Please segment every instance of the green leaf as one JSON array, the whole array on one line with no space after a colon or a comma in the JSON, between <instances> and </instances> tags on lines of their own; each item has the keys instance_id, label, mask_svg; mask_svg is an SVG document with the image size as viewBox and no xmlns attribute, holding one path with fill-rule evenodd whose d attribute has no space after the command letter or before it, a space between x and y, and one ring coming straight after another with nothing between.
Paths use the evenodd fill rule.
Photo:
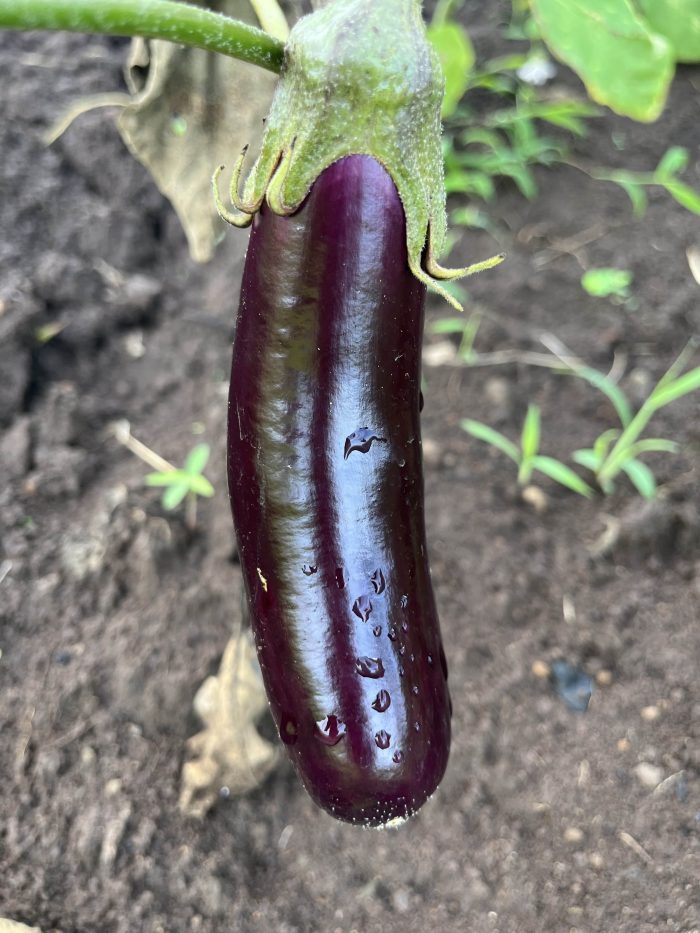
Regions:
<instances>
[{"instance_id":1,"label":"green leaf","mask_svg":"<svg viewBox=\"0 0 700 933\"><path fill-rule=\"evenodd\" d=\"M700 388L700 366L684 375L654 391L650 399L653 403L655 409L665 406L679 398Z\"/></svg>"},{"instance_id":2,"label":"green leaf","mask_svg":"<svg viewBox=\"0 0 700 933\"><path fill-rule=\"evenodd\" d=\"M588 294L595 297L607 297L613 295L626 298L632 279L632 274L627 270L612 268L597 268L586 271L581 278L581 285Z\"/></svg>"},{"instance_id":3,"label":"green leaf","mask_svg":"<svg viewBox=\"0 0 700 933\"><path fill-rule=\"evenodd\" d=\"M675 180L671 182L664 182L664 186L668 192L675 200L688 210L696 214L700 214L700 193L696 192L694 189L680 181Z\"/></svg>"},{"instance_id":4,"label":"green leaf","mask_svg":"<svg viewBox=\"0 0 700 933\"><path fill-rule=\"evenodd\" d=\"M492 180L485 174L479 172L447 171L445 178L445 187L448 194L453 193L474 194L488 201L492 199L495 193L495 188Z\"/></svg>"},{"instance_id":5,"label":"green leaf","mask_svg":"<svg viewBox=\"0 0 700 933\"><path fill-rule=\"evenodd\" d=\"M182 484L169 486L165 491L161 500L162 505L165 510L170 511L176 508L184 499L190 490L187 484L183 483Z\"/></svg>"},{"instance_id":6,"label":"green leaf","mask_svg":"<svg viewBox=\"0 0 700 933\"><path fill-rule=\"evenodd\" d=\"M440 58L445 78L445 93L442 105L442 117L446 118L453 114L460 100L469 86L469 76L475 60L475 54L469 37L465 30L457 23L448 21L441 24L430 26L427 30L428 37Z\"/></svg>"},{"instance_id":7,"label":"green leaf","mask_svg":"<svg viewBox=\"0 0 700 933\"><path fill-rule=\"evenodd\" d=\"M205 443L201 443L196 445L189 453L185 461L184 468L186 472L193 474L200 474L205 467L208 461L210 453L210 449L209 445Z\"/></svg>"},{"instance_id":8,"label":"green leaf","mask_svg":"<svg viewBox=\"0 0 700 933\"><path fill-rule=\"evenodd\" d=\"M647 198L646 193L642 187L634 182L621 180L617 179L616 182L625 192L628 196L632 204L633 212L636 217L640 217L644 215L647 205Z\"/></svg>"},{"instance_id":9,"label":"green leaf","mask_svg":"<svg viewBox=\"0 0 700 933\"><path fill-rule=\"evenodd\" d=\"M460 138L462 143L466 145L473 144L480 144L495 150L502 146L503 141L498 132L482 127L472 127L462 133Z\"/></svg>"},{"instance_id":10,"label":"green leaf","mask_svg":"<svg viewBox=\"0 0 700 933\"><path fill-rule=\"evenodd\" d=\"M571 67L580 76L593 100L608 106L616 112L644 122L654 121L662 112L674 70L674 52L671 43L648 28L646 23L636 12L630 0L531 0L532 9L544 40L555 55Z\"/></svg>"},{"instance_id":11,"label":"green leaf","mask_svg":"<svg viewBox=\"0 0 700 933\"><path fill-rule=\"evenodd\" d=\"M621 468L627 475L640 494L646 499L654 499L656 492L656 482L653 473L645 464L638 460L630 459L621 464Z\"/></svg>"},{"instance_id":12,"label":"green leaf","mask_svg":"<svg viewBox=\"0 0 700 933\"><path fill-rule=\"evenodd\" d=\"M606 457L611 444L615 442L620 435L620 431L616 429L609 429L601 434L595 441L593 449L596 454L602 462Z\"/></svg>"},{"instance_id":13,"label":"green leaf","mask_svg":"<svg viewBox=\"0 0 700 933\"><path fill-rule=\"evenodd\" d=\"M521 440L522 456L523 460L530 460L536 455L539 448L541 418L539 406L532 404L528 406L523 426Z\"/></svg>"},{"instance_id":14,"label":"green leaf","mask_svg":"<svg viewBox=\"0 0 700 933\"><path fill-rule=\"evenodd\" d=\"M188 485L190 478L189 474L183 470L177 469L167 471L150 473L145 478L146 485L156 487L167 487L184 483Z\"/></svg>"},{"instance_id":15,"label":"green leaf","mask_svg":"<svg viewBox=\"0 0 700 933\"><path fill-rule=\"evenodd\" d=\"M680 448L676 442L668 440L652 438L639 441L629 447L629 452L630 456L635 457L643 453L654 452L677 453Z\"/></svg>"},{"instance_id":16,"label":"green leaf","mask_svg":"<svg viewBox=\"0 0 700 933\"><path fill-rule=\"evenodd\" d=\"M696 0L637 0L638 5L650 25L655 31L669 40L672 45L677 61L691 63L700 61L700 7Z\"/></svg>"},{"instance_id":17,"label":"green leaf","mask_svg":"<svg viewBox=\"0 0 700 933\"><path fill-rule=\"evenodd\" d=\"M468 326L466 319L463 317L449 317L439 319L433 322L430 326L431 332L435 334L452 334L457 333L462 334Z\"/></svg>"},{"instance_id":18,"label":"green leaf","mask_svg":"<svg viewBox=\"0 0 700 933\"><path fill-rule=\"evenodd\" d=\"M687 166L689 159L689 153L685 147L675 146L668 149L660 161L655 171L655 175L666 177L673 176L683 171Z\"/></svg>"},{"instance_id":19,"label":"green leaf","mask_svg":"<svg viewBox=\"0 0 700 933\"><path fill-rule=\"evenodd\" d=\"M518 464L521 462L520 454L516 446L507 438L499 432L480 422L469 419L463 419L460 423L461 428L474 437L487 443L496 448Z\"/></svg>"},{"instance_id":20,"label":"green leaf","mask_svg":"<svg viewBox=\"0 0 700 933\"><path fill-rule=\"evenodd\" d=\"M614 407L623 426L626 427L632 419L632 412L631 407L623 391L603 373L590 367L583 366L575 368L574 373L607 396Z\"/></svg>"},{"instance_id":21,"label":"green leaf","mask_svg":"<svg viewBox=\"0 0 700 933\"><path fill-rule=\"evenodd\" d=\"M212 497L214 494L214 488L207 478L199 474L191 474L189 477L189 490L198 495L205 497Z\"/></svg>"},{"instance_id":22,"label":"green leaf","mask_svg":"<svg viewBox=\"0 0 700 933\"><path fill-rule=\"evenodd\" d=\"M593 489L570 468L556 459L546 456L535 456L532 461L532 467L562 485L587 498L593 496Z\"/></svg>"},{"instance_id":23,"label":"green leaf","mask_svg":"<svg viewBox=\"0 0 700 933\"><path fill-rule=\"evenodd\" d=\"M596 452L592 449L578 449L572 455L572 457L575 462L596 473L601 465L602 461Z\"/></svg>"}]
</instances>

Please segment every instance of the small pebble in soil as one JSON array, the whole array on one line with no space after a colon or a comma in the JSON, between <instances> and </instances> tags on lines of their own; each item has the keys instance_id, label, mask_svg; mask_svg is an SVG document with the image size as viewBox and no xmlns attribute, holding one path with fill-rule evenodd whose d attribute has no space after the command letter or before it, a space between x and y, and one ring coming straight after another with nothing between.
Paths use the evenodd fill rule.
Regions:
<instances>
[{"instance_id":1,"label":"small pebble in soil","mask_svg":"<svg viewBox=\"0 0 700 933\"><path fill-rule=\"evenodd\" d=\"M521 495L523 502L532 507L536 513L541 514L547 511L549 501L547 496L543 490L534 485L528 485L522 489Z\"/></svg>"},{"instance_id":2,"label":"small pebble in soil","mask_svg":"<svg viewBox=\"0 0 700 933\"><path fill-rule=\"evenodd\" d=\"M635 775L642 786L651 789L655 788L664 780L664 773L663 768L648 762L639 762L633 770Z\"/></svg>"},{"instance_id":3,"label":"small pebble in soil","mask_svg":"<svg viewBox=\"0 0 700 933\"><path fill-rule=\"evenodd\" d=\"M540 679L547 679L551 674L551 670L548 664L539 658L533 662L531 669L534 676Z\"/></svg>"},{"instance_id":4,"label":"small pebble in soil","mask_svg":"<svg viewBox=\"0 0 700 933\"><path fill-rule=\"evenodd\" d=\"M645 721L650 722L654 721L660 717L660 711L658 707L653 705L649 705L641 709L640 714Z\"/></svg>"},{"instance_id":5,"label":"small pebble in soil","mask_svg":"<svg viewBox=\"0 0 700 933\"><path fill-rule=\"evenodd\" d=\"M565 841L572 844L577 844L581 842L583 838L583 832L579 827L570 826L565 829L564 836Z\"/></svg>"},{"instance_id":6,"label":"small pebble in soil","mask_svg":"<svg viewBox=\"0 0 700 933\"><path fill-rule=\"evenodd\" d=\"M579 668L575 667L565 660L557 660L551 664L551 677L554 688L569 709L576 712L586 712L593 692L593 679Z\"/></svg>"}]
</instances>

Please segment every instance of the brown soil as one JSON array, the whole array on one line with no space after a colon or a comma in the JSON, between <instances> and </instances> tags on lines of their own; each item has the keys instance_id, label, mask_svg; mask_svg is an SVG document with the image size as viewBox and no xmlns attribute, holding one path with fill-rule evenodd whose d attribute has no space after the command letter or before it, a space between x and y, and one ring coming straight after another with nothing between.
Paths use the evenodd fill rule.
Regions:
<instances>
[{"instance_id":1,"label":"brown soil","mask_svg":"<svg viewBox=\"0 0 700 933\"><path fill-rule=\"evenodd\" d=\"M417 818L397 832L360 832L317 811L286 764L249 796L221 801L204 821L187 820L176 809L185 739L199 728L190 709L198 685L216 666L239 613L240 574L235 562L224 475L225 386L245 234L231 232L213 265L195 268L171 210L121 144L109 115L86 115L47 151L39 134L76 97L119 86L124 42L73 37L0 35L0 219L0 456L4 478L0 487L0 914L51 931L406 931L654 933L700 929L700 501L698 396L690 396L658 415L653 434L679 440L683 452L653 461L665 495L649 508L622 482L612 498L585 501L544 481L547 509L539 513L518 498L512 464L459 430L461 417L478 417L516 438L528 400L542 405L544 452L564 459L614 421L609 403L584 383L518 362L496 368L426 367L424 425L429 538L455 708L453 756L440 790ZM636 402L700 326L700 290L688 271L685 249L700 244L699 220L657 192L643 221L634 220L623 192L562 167L538 172L542 196L530 204L504 184L495 209L509 254L507 265L469 284L470 294L490 310L478 337L478 350L542 350L536 335L549 330L588 362L606 370L616 354L627 361L623 384ZM699 187L700 76L688 67L679 74L666 115L650 128L607 115L576 148L581 159L636 168L652 167L671 143L689 147L696 161L686 178ZM127 417L136 436L178 463L197 438L210 442L216 498L202 505L196 534L161 509L157 492L143 488L144 466L108 435L107 424ZM595 237L579 256L592 265L620 265L634 272L635 312L584 295L577 258L549 247L592 228ZM571 713L542 672L559 657L599 679L587 714ZM496 13L473 19L480 50L495 49ZM617 542L600 557L591 554L611 518L622 520ZM469 234L460 249L476 258L495 251L487 234ZM38 326L66 325L52 340L36 342ZM611 130L624 136L624 150L611 144Z\"/></svg>"}]
</instances>

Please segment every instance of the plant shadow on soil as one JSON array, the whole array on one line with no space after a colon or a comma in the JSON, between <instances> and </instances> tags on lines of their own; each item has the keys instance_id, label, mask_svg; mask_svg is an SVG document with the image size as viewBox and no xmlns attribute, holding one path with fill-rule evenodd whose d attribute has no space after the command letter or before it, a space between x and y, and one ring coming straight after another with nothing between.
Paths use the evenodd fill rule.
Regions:
<instances>
[{"instance_id":1,"label":"plant shadow on soil","mask_svg":"<svg viewBox=\"0 0 700 933\"><path fill-rule=\"evenodd\" d=\"M185 739L197 729L190 707L199 684L215 667L237 616L240 594L224 474L225 386L245 234L232 233L210 267L194 267L172 212L122 146L108 116L87 114L47 151L39 134L74 98L119 84L123 42L73 37L0 35L2 190L0 260L0 450L4 475L0 495L0 775L0 914L52 931L411 930L684 932L700 925L700 500L698 399L692 395L658 415L654 433L680 441L682 454L656 460L666 498L649 507L621 483L612 499L585 501L543 482L549 505L541 515L517 499L512 464L458 429L461 417L480 418L515 439L529 400L543 408L543 452L565 459L611 424L614 412L590 386L521 364L495 369L426 367L424 430L429 540L455 710L453 755L443 785L421 815L397 832L359 832L317 812L286 764L248 797L222 801L202 823L186 820L176 809ZM646 218L634 220L623 192L562 167L537 173L542 196L529 204L504 184L494 210L509 240L507 264L470 282L470 295L490 310L479 333L479 350L538 349L535 335L546 329L600 370L624 354L631 395L658 378L689 337L700 332L700 290L688 271L684 250L700 243L699 221L664 195L653 194ZM698 69L680 72L665 116L650 128L606 115L576 148L582 158L640 169L653 166L671 143L699 152ZM197 534L160 510L157 493L142 488L143 466L108 436L107 425L127 417L135 434L172 461L193 446L192 422L203 422L216 498L202 504ZM633 314L583 293L577 259L550 246L593 227L599 232L583 257L592 265L630 268L639 307ZM587 714L571 713L538 671L558 657L599 679ZM622 534L606 555L590 556L609 516L622 520ZM481 233L464 237L464 259L492 254L493 241ZM497 16L485 11L475 37L487 49L495 42ZM57 323L63 328L51 341L37 345L36 328ZM624 152L609 143L612 129L625 136ZM697 159L686 179L700 185ZM447 313L432 301L430 320Z\"/></svg>"}]
</instances>

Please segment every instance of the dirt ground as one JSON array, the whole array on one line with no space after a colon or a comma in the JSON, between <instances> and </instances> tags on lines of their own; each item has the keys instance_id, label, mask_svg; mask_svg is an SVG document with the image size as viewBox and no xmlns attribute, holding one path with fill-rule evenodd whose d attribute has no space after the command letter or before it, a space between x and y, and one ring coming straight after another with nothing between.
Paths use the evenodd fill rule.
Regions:
<instances>
[{"instance_id":1,"label":"dirt ground","mask_svg":"<svg viewBox=\"0 0 700 933\"><path fill-rule=\"evenodd\" d=\"M222 799L202 822L183 817L177 808L186 738L198 730L192 696L217 663L240 614L240 579L227 505L224 463L227 368L246 233L232 231L211 266L195 267L172 211L123 147L108 112L85 115L49 150L40 134L75 97L121 86L122 40L0 35L0 736L0 915L62 933L186 931L466 931L470 933L696 933L700 928L700 395L690 396L658 415L653 434L679 440L682 453L653 461L664 496L648 507L623 482L609 499L584 500L543 481L548 507L541 513L518 498L512 463L459 430L461 417L481 418L515 439L529 400L543 408L543 452L565 458L612 423L614 413L603 397L581 382L518 362L496 367L427 366L424 414L428 533L454 704L452 755L442 786L418 817L396 832L362 831L336 822L315 808L286 763L247 797ZM699 220L657 191L643 220L634 220L624 193L564 166L537 172L542 196L530 204L504 183L495 208L509 261L468 286L487 312L476 345L481 352L542 350L537 335L549 331L589 363L607 371L615 357L626 364L622 384L637 403L700 325L700 289L687 268L686 248L700 245ZM700 187L700 71L681 69L665 116L651 127L607 115L576 148L581 160L640 169L653 167L670 144L687 146L693 155L687 181ZM215 499L203 503L194 535L143 486L144 466L108 434L114 418L127 418L135 435L178 463L197 440L210 442ZM580 262L632 269L635 311L583 293ZM565 659L598 681L587 713L572 713L542 674L554 659ZM480 52L496 50L497 8L475 5L467 19ZM469 233L456 253L479 259L497 250L487 233ZM557 248L583 231L594 232L576 256ZM65 325L48 343L35 340L37 327ZM618 523L617 539L595 556L602 534ZM431 299L431 319L447 313ZM440 340L427 337L428 358Z\"/></svg>"}]
</instances>

